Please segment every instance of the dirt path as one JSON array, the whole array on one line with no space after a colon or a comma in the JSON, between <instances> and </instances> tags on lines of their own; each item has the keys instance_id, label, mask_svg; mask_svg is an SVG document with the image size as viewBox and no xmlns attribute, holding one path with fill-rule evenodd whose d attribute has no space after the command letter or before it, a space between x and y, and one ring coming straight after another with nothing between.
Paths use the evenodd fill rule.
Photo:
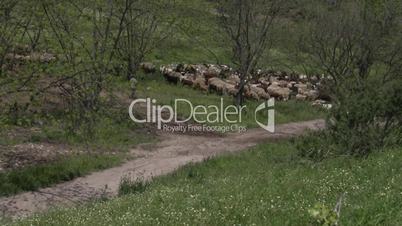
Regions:
<instances>
[{"instance_id":1,"label":"dirt path","mask_svg":"<svg viewBox=\"0 0 402 226\"><path fill-rule=\"evenodd\" d=\"M80 204L106 195L108 197L116 195L118 191L118 187L122 176L129 175L135 178L140 178L149 179L156 176L166 174L175 170L179 167L192 162L200 162L208 158L224 153L235 152L246 149L264 141L281 139L300 135L307 129L315 130L323 128L325 124L323 120L311 121L286 124L277 126L276 133L273 134L261 129L252 129L242 134L232 134L222 137L189 136L174 134L166 134L162 135L162 141L150 150L139 147L131 152L139 157L120 166L91 174L65 183L59 184L49 188L45 188L35 192L25 192L12 197L4 198L0 198L0 212L9 217L19 217L29 215L36 212L44 211L56 206L68 206Z\"/></svg>"}]
</instances>

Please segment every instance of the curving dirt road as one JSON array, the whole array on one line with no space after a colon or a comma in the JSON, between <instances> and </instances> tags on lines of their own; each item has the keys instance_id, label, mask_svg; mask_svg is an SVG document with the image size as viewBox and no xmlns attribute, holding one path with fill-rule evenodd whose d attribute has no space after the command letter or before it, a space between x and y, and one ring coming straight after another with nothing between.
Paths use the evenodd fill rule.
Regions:
<instances>
[{"instance_id":1,"label":"curving dirt road","mask_svg":"<svg viewBox=\"0 0 402 226\"><path fill-rule=\"evenodd\" d=\"M232 134L220 137L202 136L191 136L175 134L161 134L162 141L150 149L143 146L131 151L133 155L138 157L135 160L129 161L120 166L102 171L93 173L87 176L83 177L34 192L27 192L16 195L12 197L0 198L0 212L9 217L22 217L38 212L45 211L52 207L76 205L90 201L94 199L106 196L111 197L117 194L120 181L122 176L129 175L134 178L147 179L171 172L182 166L192 162L200 162L206 159L220 154L240 151L256 145L261 142L297 136L302 134L307 130L317 130L325 127L325 122L321 120L285 124L277 126L276 133L270 133L261 129L253 129L241 134Z\"/></svg>"}]
</instances>

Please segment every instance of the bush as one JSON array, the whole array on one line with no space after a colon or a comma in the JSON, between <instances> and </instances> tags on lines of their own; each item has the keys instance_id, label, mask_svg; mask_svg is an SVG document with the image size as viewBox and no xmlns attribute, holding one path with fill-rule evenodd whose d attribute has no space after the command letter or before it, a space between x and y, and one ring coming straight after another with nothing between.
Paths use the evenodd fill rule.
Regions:
<instances>
[{"instance_id":1,"label":"bush","mask_svg":"<svg viewBox=\"0 0 402 226\"><path fill-rule=\"evenodd\" d=\"M366 156L376 150L380 150L386 147L401 144L402 124L401 116L402 114L402 98L400 94L402 92L402 88L395 83L391 85L381 87L377 87L375 82L368 82L362 89L356 81L351 80L348 84L338 90L337 98L327 120L328 129L320 134L315 133L299 141L297 145L302 156L310 158L314 160L321 160L330 156L344 155L359 156Z\"/></svg>"},{"instance_id":2,"label":"bush","mask_svg":"<svg viewBox=\"0 0 402 226\"><path fill-rule=\"evenodd\" d=\"M400 21L402 5L400 1L383 1L375 3L371 1L339 1L335 7L331 6L322 8L317 7L304 35L307 41L303 41L300 49L311 57L311 61L307 61L311 68L316 68L317 73L325 75L324 80L320 85L333 102L333 107L327 120L328 130L325 135L320 137L321 141L309 139L307 147L303 148L302 154L321 158L330 154L341 154L357 156L365 156L376 150L400 143L401 139L401 117L402 113L401 88L402 42L400 38L402 29ZM327 150L322 146L328 145Z\"/></svg>"},{"instance_id":3,"label":"bush","mask_svg":"<svg viewBox=\"0 0 402 226\"><path fill-rule=\"evenodd\" d=\"M336 104L330 115L329 128L330 134L342 149L342 153L361 156L369 154L373 150L398 143L397 136L401 128L401 114L402 102L397 103L398 101L396 93L400 93L401 88L396 85L382 87L373 82L368 82L363 88L359 88L357 81L353 81L338 95L340 104Z\"/></svg>"}]
</instances>

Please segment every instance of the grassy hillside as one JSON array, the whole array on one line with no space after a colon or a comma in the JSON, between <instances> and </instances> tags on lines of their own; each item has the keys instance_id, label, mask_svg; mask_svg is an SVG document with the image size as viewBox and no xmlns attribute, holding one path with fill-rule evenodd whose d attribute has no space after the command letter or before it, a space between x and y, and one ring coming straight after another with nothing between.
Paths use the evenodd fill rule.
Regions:
<instances>
[{"instance_id":1,"label":"grassy hillside","mask_svg":"<svg viewBox=\"0 0 402 226\"><path fill-rule=\"evenodd\" d=\"M402 153L401 148L373 155L366 159L340 158L326 160L320 163L314 164L299 158L295 146L291 141L276 144L264 144L238 155L222 157L197 165L185 167L172 175L157 179L142 191L107 202L97 203L84 207L56 211L17 222L17 225L129 225L137 224L146 225L176 225L180 224L199 225L227 225L231 224L258 225L307 225L314 222L308 213L317 203L331 209L335 206L341 194L345 194L342 207L340 220L342 225L400 225L402 220L401 174L397 173L401 170L400 157Z\"/></svg>"},{"instance_id":2,"label":"grassy hillside","mask_svg":"<svg viewBox=\"0 0 402 226\"><path fill-rule=\"evenodd\" d=\"M180 0L175 2L175 6L173 11L162 11L161 13L175 14L176 21L168 38L147 57L147 60L158 64L179 63L215 63L232 65L232 47L226 34L219 25L217 14L214 1L202 0ZM278 19L270 32L269 38L272 42L270 50L264 54L260 61L259 67L264 68L271 68L277 70L297 70L302 73L305 68L301 67L298 62L292 60L295 53L290 44L293 37L288 35L289 28L295 31L303 24L299 21L294 20L293 15L304 9L299 8L295 10L291 5L301 3L288 3L289 12L283 12L284 14Z\"/></svg>"},{"instance_id":3,"label":"grassy hillside","mask_svg":"<svg viewBox=\"0 0 402 226\"><path fill-rule=\"evenodd\" d=\"M162 13L174 14L177 19L172 31L167 39L149 56L147 60L157 63L217 63L217 61L224 63L230 63L230 49L225 39L223 32L221 32L216 19L213 13L213 4L204 0L193 0L189 1L181 0L175 2L175 6L172 12L164 11Z\"/></svg>"},{"instance_id":4,"label":"grassy hillside","mask_svg":"<svg viewBox=\"0 0 402 226\"><path fill-rule=\"evenodd\" d=\"M31 143L37 144L50 143L67 145L79 150L93 150L88 155L101 153L108 166L124 160L125 151L140 143L154 141L154 136L149 133L148 126L133 123L129 118L127 110L129 103L129 83L123 78L113 77L109 83L108 89L118 97L120 101L105 100L107 106L97 113L97 122L90 137L84 136L84 132L79 130L73 133L68 131L69 124L66 124L66 115L61 112L50 112L45 115L38 113L26 113L22 111L0 115L0 150L7 154L9 149L16 144ZM147 59L157 64L182 63L231 63L231 55L227 40L218 25L214 13L213 2L202 0L181 0L176 2L175 8L171 11L163 11L167 13L172 13L176 15L178 20L168 38L149 55ZM35 165L29 165L29 168L16 170L8 169L0 175L0 180L4 183L0 188L0 196L33 190L66 180L63 175L70 174L67 180L98 169L96 157L92 165L86 163L91 161L91 157L83 156L86 161L76 161L80 156L67 157L58 160L57 164L66 165L70 162L76 162L76 173L70 173L70 167L61 167L57 175L53 176L49 174L47 168L52 169L52 161ZM160 104L171 104L175 98L184 98L189 100L195 105L219 105L222 97L226 105L233 104L233 98L226 96L221 96L211 93L205 93L185 87L167 84L159 73L152 75L142 75L138 86L139 96L155 98ZM313 107L308 103L292 101L288 102L277 102L276 108L276 123L282 123L307 120L325 117L325 112ZM256 127L253 109L261 103L254 100L250 100L246 103L249 109L244 115L242 125L249 127ZM57 41L47 36L51 34L43 33L47 41L43 45L56 50L58 45ZM272 60L264 56L263 67L273 67ZM188 114L188 108L183 107L178 109L180 115ZM261 112L257 116L260 121L266 120L266 112ZM31 179L23 181L14 179L14 174L21 178L28 177ZM122 154L117 162L113 160L115 152ZM273 51L277 57L282 54L278 47ZM88 25L84 23L78 29L85 30ZM112 155L109 162L107 156ZM17 96L16 101L20 101Z\"/></svg>"},{"instance_id":5,"label":"grassy hillside","mask_svg":"<svg viewBox=\"0 0 402 226\"><path fill-rule=\"evenodd\" d=\"M0 145L6 145L11 146L16 144L33 142L38 143L42 142L65 143L72 145L78 150L97 150L88 153L87 155L69 156L59 159L54 163L43 163L16 170L0 173L0 196L12 195L24 191L33 191L39 188L48 186L84 175L90 172L114 166L124 161L127 156L127 150L140 143L151 142L155 141L155 137L145 129L129 120L128 115L125 111L119 115L120 119L101 118L91 139L87 141L79 136L67 134L56 122L46 127L41 131L31 134L26 134L15 137L0 137ZM176 98L184 98L190 100L194 105L219 105L223 97L225 106L233 104L232 98L228 96L220 96L201 92L191 88L167 84L160 74L145 76L139 86L139 95L157 99L159 104L172 104ZM325 111L304 102L292 101L288 102L278 102L275 107L277 124L315 119L325 117ZM243 119L240 124L249 128L257 127L254 116L254 110L260 103L254 100L250 100L246 104L249 110L244 112ZM180 115L187 117L190 109L186 106L178 109ZM267 119L267 112L261 112L257 116L261 122ZM115 85L129 91L128 84L122 83Z\"/></svg>"}]
</instances>

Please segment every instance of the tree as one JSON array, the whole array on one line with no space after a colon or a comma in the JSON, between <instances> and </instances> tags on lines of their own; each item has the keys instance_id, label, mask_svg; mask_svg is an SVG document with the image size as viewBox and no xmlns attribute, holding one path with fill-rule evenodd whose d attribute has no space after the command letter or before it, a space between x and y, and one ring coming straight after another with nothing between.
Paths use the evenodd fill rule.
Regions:
<instances>
[{"instance_id":1,"label":"tree","mask_svg":"<svg viewBox=\"0 0 402 226\"><path fill-rule=\"evenodd\" d=\"M17 40L15 40L19 33L19 20L17 19L15 14L18 3L17 1L7 0L0 0L0 79L4 77L5 66L6 60L6 55L11 52Z\"/></svg>"},{"instance_id":2,"label":"tree","mask_svg":"<svg viewBox=\"0 0 402 226\"><path fill-rule=\"evenodd\" d=\"M366 155L374 149L391 143L400 142L402 104L400 97L402 77L401 73L402 63L402 27L400 22L401 14L401 2L393 0L382 1L372 0L362 0L360 1L339 1L336 6L329 5L325 10L320 9L314 17L301 45L304 52L308 54L311 67L319 69L319 72L325 75L325 87L330 95L334 106L330 113L328 124L333 141L340 145L337 151L357 155Z\"/></svg>"},{"instance_id":3,"label":"tree","mask_svg":"<svg viewBox=\"0 0 402 226\"><path fill-rule=\"evenodd\" d=\"M50 70L57 73L50 83L46 88L56 87L59 91L58 95L67 101L67 115L70 123L67 128L72 132L82 128L85 135L91 134L93 127L96 122L96 113L101 109L101 94L104 90L110 77L111 66L116 52L117 43L122 33L122 21L125 14L115 15L117 8L115 1L95 1L79 2L70 1L60 2L43 2L43 8L50 30L51 37L56 41L56 48L58 52L59 62L53 66ZM66 12L66 8L71 9Z\"/></svg>"},{"instance_id":4,"label":"tree","mask_svg":"<svg viewBox=\"0 0 402 226\"><path fill-rule=\"evenodd\" d=\"M169 11L170 4L169 1L126 0L119 7L117 14L119 18L122 14L123 16L121 22L122 34L117 44L117 49L118 57L122 60L123 66L127 79L129 80L134 77L139 68L141 62L143 62L145 57L167 37L170 35L171 28L175 19L167 15L165 11Z\"/></svg>"},{"instance_id":5,"label":"tree","mask_svg":"<svg viewBox=\"0 0 402 226\"><path fill-rule=\"evenodd\" d=\"M270 39L272 35L271 31L275 20L279 12L282 1L278 0L255 0L251 1L247 0L218 0L219 23L230 39L230 44L232 48L233 58L233 63L237 65L240 76L240 82L238 85L238 91L236 95L236 105L239 107L243 105L244 101L244 92L245 86L251 79L251 74L258 64L262 56L267 49L269 49Z\"/></svg>"},{"instance_id":6,"label":"tree","mask_svg":"<svg viewBox=\"0 0 402 226\"><path fill-rule=\"evenodd\" d=\"M35 89L34 84L38 80L40 68L39 63L34 61L40 61L39 57L32 56L32 51L37 44L40 36L43 30L43 26L39 25L42 18L40 14L35 14L32 7L36 7L40 4L31 1L25 2L5 0L0 0L0 98L17 93L29 92Z\"/></svg>"}]
</instances>

